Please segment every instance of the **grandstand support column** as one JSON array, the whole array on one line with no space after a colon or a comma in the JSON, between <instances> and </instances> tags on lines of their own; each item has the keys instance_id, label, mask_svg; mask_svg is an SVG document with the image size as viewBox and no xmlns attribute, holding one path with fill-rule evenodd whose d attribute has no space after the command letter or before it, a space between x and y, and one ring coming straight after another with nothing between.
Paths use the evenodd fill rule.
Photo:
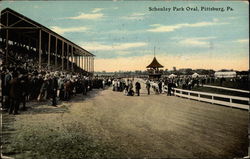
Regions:
<instances>
[{"instance_id":1,"label":"grandstand support column","mask_svg":"<svg viewBox=\"0 0 250 159\"><path fill-rule=\"evenodd\" d=\"M91 56L89 56L89 71L91 74Z\"/></svg>"},{"instance_id":2,"label":"grandstand support column","mask_svg":"<svg viewBox=\"0 0 250 159\"><path fill-rule=\"evenodd\" d=\"M92 72L92 67L91 66L92 60L92 56L89 56L89 72Z\"/></svg>"},{"instance_id":3,"label":"grandstand support column","mask_svg":"<svg viewBox=\"0 0 250 159\"><path fill-rule=\"evenodd\" d=\"M69 70L69 44L67 42L67 57L66 55L67 63L67 70Z\"/></svg>"},{"instance_id":4,"label":"grandstand support column","mask_svg":"<svg viewBox=\"0 0 250 159\"><path fill-rule=\"evenodd\" d=\"M61 57L62 61L62 70L64 70L64 41L62 41L62 53Z\"/></svg>"},{"instance_id":5,"label":"grandstand support column","mask_svg":"<svg viewBox=\"0 0 250 159\"><path fill-rule=\"evenodd\" d=\"M9 38L9 31L10 30L6 29L6 61L5 61L7 65L8 61L8 56L9 48L8 44Z\"/></svg>"},{"instance_id":6,"label":"grandstand support column","mask_svg":"<svg viewBox=\"0 0 250 159\"><path fill-rule=\"evenodd\" d=\"M91 72L91 64L90 66L91 60L91 56L89 56L89 64L88 62L89 66L88 65L89 69L89 72Z\"/></svg>"},{"instance_id":7,"label":"grandstand support column","mask_svg":"<svg viewBox=\"0 0 250 159\"><path fill-rule=\"evenodd\" d=\"M57 38L55 36L55 66L57 69Z\"/></svg>"},{"instance_id":8,"label":"grandstand support column","mask_svg":"<svg viewBox=\"0 0 250 159\"><path fill-rule=\"evenodd\" d=\"M17 38L18 36L18 45L16 45L20 47L21 44L20 43L21 39L20 41L21 37L21 36L20 32L16 33L18 34Z\"/></svg>"},{"instance_id":9,"label":"grandstand support column","mask_svg":"<svg viewBox=\"0 0 250 159\"><path fill-rule=\"evenodd\" d=\"M86 72L86 54L84 54L84 69Z\"/></svg>"},{"instance_id":10,"label":"grandstand support column","mask_svg":"<svg viewBox=\"0 0 250 159\"><path fill-rule=\"evenodd\" d=\"M31 39L29 37L28 44L28 49L30 52L31 48Z\"/></svg>"},{"instance_id":11,"label":"grandstand support column","mask_svg":"<svg viewBox=\"0 0 250 159\"><path fill-rule=\"evenodd\" d=\"M76 56L76 61L77 63L76 64L78 68L79 66L79 55Z\"/></svg>"},{"instance_id":12,"label":"grandstand support column","mask_svg":"<svg viewBox=\"0 0 250 159\"><path fill-rule=\"evenodd\" d=\"M51 47L50 49L51 39L51 35L49 33L48 38L48 68L50 71L50 56L51 52L50 51Z\"/></svg>"},{"instance_id":13,"label":"grandstand support column","mask_svg":"<svg viewBox=\"0 0 250 159\"><path fill-rule=\"evenodd\" d=\"M81 54L79 57L79 67L82 68L81 65L82 67L81 62L82 62L81 59Z\"/></svg>"},{"instance_id":14,"label":"grandstand support column","mask_svg":"<svg viewBox=\"0 0 250 159\"><path fill-rule=\"evenodd\" d=\"M90 60L90 71L92 74L92 69L93 57L91 55Z\"/></svg>"},{"instance_id":15,"label":"grandstand support column","mask_svg":"<svg viewBox=\"0 0 250 159\"><path fill-rule=\"evenodd\" d=\"M91 56L89 56L89 71L91 74Z\"/></svg>"},{"instance_id":16,"label":"grandstand support column","mask_svg":"<svg viewBox=\"0 0 250 159\"><path fill-rule=\"evenodd\" d=\"M94 55L93 57L93 75L94 73Z\"/></svg>"},{"instance_id":17,"label":"grandstand support column","mask_svg":"<svg viewBox=\"0 0 250 159\"><path fill-rule=\"evenodd\" d=\"M82 67L80 68L84 69L83 64L83 57L85 56L81 56L81 65Z\"/></svg>"},{"instance_id":18,"label":"grandstand support column","mask_svg":"<svg viewBox=\"0 0 250 159\"><path fill-rule=\"evenodd\" d=\"M79 60L78 67L81 68L81 63L80 65L81 60L80 62L81 56L82 55L79 55L78 60Z\"/></svg>"},{"instance_id":19,"label":"grandstand support column","mask_svg":"<svg viewBox=\"0 0 250 159\"><path fill-rule=\"evenodd\" d=\"M93 74L93 65L94 57L92 55L91 66L91 71Z\"/></svg>"},{"instance_id":20,"label":"grandstand support column","mask_svg":"<svg viewBox=\"0 0 250 159\"><path fill-rule=\"evenodd\" d=\"M89 72L92 72L92 68L91 65L92 61L92 57L90 55L89 60Z\"/></svg>"},{"instance_id":21,"label":"grandstand support column","mask_svg":"<svg viewBox=\"0 0 250 159\"><path fill-rule=\"evenodd\" d=\"M8 61L8 57L9 49L8 45L9 39L9 29L6 29L6 57L5 55L6 61L5 62L7 65ZM7 28L8 26L8 19L9 21L8 15L9 15L7 11L6 15L7 13L6 18L7 16L6 23Z\"/></svg>"},{"instance_id":22,"label":"grandstand support column","mask_svg":"<svg viewBox=\"0 0 250 159\"><path fill-rule=\"evenodd\" d=\"M86 71L89 72L88 65L88 54L86 57Z\"/></svg>"},{"instance_id":23,"label":"grandstand support column","mask_svg":"<svg viewBox=\"0 0 250 159\"><path fill-rule=\"evenodd\" d=\"M88 56L88 69L90 73L91 71L91 64L90 66L91 62L91 56Z\"/></svg>"},{"instance_id":24,"label":"grandstand support column","mask_svg":"<svg viewBox=\"0 0 250 159\"><path fill-rule=\"evenodd\" d=\"M91 71L93 74L93 56L91 56Z\"/></svg>"},{"instance_id":25,"label":"grandstand support column","mask_svg":"<svg viewBox=\"0 0 250 159\"><path fill-rule=\"evenodd\" d=\"M74 60L73 57L73 46L71 46L71 71L74 72L73 65Z\"/></svg>"},{"instance_id":26,"label":"grandstand support column","mask_svg":"<svg viewBox=\"0 0 250 159\"><path fill-rule=\"evenodd\" d=\"M91 71L91 56L89 56L89 60L88 64L89 66L88 65L89 71L90 73Z\"/></svg>"},{"instance_id":27,"label":"grandstand support column","mask_svg":"<svg viewBox=\"0 0 250 159\"><path fill-rule=\"evenodd\" d=\"M41 53L42 55L41 48L41 42L42 44L41 37L41 29L39 29L39 43L38 47L39 59L39 68L41 71Z\"/></svg>"},{"instance_id":28,"label":"grandstand support column","mask_svg":"<svg viewBox=\"0 0 250 159\"><path fill-rule=\"evenodd\" d=\"M77 54L74 55L74 61L76 67L77 65ZM75 53L78 53L76 51L78 50L75 50Z\"/></svg>"}]
</instances>

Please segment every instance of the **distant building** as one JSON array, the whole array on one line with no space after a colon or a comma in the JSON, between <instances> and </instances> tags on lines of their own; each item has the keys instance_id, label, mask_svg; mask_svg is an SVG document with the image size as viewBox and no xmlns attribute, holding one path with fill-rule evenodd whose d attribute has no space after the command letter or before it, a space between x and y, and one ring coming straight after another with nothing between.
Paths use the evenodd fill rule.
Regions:
<instances>
[{"instance_id":1,"label":"distant building","mask_svg":"<svg viewBox=\"0 0 250 159\"><path fill-rule=\"evenodd\" d=\"M217 71L217 73L216 71L214 75L216 79L217 78L235 78L237 74L236 73L235 71L221 72L223 71Z\"/></svg>"}]
</instances>

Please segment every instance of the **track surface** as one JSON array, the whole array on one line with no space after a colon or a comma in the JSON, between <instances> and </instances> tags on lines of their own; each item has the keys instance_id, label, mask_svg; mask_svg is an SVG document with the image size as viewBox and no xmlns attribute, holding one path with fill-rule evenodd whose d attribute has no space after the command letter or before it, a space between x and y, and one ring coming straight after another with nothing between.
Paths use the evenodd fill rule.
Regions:
<instances>
[{"instance_id":1,"label":"track surface","mask_svg":"<svg viewBox=\"0 0 250 159\"><path fill-rule=\"evenodd\" d=\"M146 94L145 85L142 84L141 96L124 96L122 92L113 92L110 88L105 90L94 90L86 97L80 95L70 102L65 104L69 106L67 111L60 107L55 108L43 106L34 107L29 111L15 117L14 125L29 125L32 129L32 125L48 125L60 126L60 123L68 123L76 121L85 127L88 132L94 136L103 140L111 141L114 145L122 147L123 151L127 153L126 157L144 157L199 158L225 158L242 157L247 156L248 139L247 135L248 127L248 113L247 111L185 99L173 96L167 96L164 94L157 95L153 94L149 95Z\"/></svg>"}]
</instances>

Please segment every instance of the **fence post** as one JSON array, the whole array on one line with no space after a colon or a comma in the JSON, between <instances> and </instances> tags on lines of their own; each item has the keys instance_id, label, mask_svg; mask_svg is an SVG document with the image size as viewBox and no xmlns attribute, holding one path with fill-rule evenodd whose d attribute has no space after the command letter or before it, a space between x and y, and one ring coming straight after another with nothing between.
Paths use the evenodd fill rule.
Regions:
<instances>
[{"instance_id":1,"label":"fence post","mask_svg":"<svg viewBox=\"0 0 250 159\"><path fill-rule=\"evenodd\" d=\"M190 99L190 92L188 92L188 99Z\"/></svg>"},{"instance_id":2,"label":"fence post","mask_svg":"<svg viewBox=\"0 0 250 159\"><path fill-rule=\"evenodd\" d=\"M200 94L198 94L198 101L200 101Z\"/></svg>"},{"instance_id":3,"label":"fence post","mask_svg":"<svg viewBox=\"0 0 250 159\"><path fill-rule=\"evenodd\" d=\"M212 102L210 103L214 104L214 101L213 103L214 99L214 96L212 94Z\"/></svg>"},{"instance_id":4,"label":"fence post","mask_svg":"<svg viewBox=\"0 0 250 159\"><path fill-rule=\"evenodd\" d=\"M232 108L232 98L230 96L230 105Z\"/></svg>"}]
</instances>

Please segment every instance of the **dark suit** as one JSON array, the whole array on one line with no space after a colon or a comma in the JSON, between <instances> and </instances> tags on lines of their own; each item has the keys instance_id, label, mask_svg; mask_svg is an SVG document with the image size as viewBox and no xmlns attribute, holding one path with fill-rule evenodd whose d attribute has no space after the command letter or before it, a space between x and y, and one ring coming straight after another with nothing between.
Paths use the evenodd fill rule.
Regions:
<instances>
[{"instance_id":1,"label":"dark suit","mask_svg":"<svg viewBox=\"0 0 250 159\"><path fill-rule=\"evenodd\" d=\"M13 109L14 110L14 114L17 114L19 109L20 102L22 94L22 90L21 86L20 81L16 76L15 78L11 80L9 84L10 84L10 92L9 94L11 102L9 112L9 114L13 113Z\"/></svg>"},{"instance_id":2,"label":"dark suit","mask_svg":"<svg viewBox=\"0 0 250 159\"><path fill-rule=\"evenodd\" d=\"M56 99L57 95L58 83L58 81L56 77L53 77L53 78L49 80L49 84L48 91L49 98L53 99L52 100L52 105L55 106L57 105Z\"/></svg>"},{"instance_id":3,"label":"dark suit","mask_svg":"<svg viewBox=\"0 0 250 159\"><path fill-rule=\"evenodd\" d=\"M136 82L135 85L137 95L140 96L140 92L141 86L139 82Z\"/></svg>"}]
</instances>

